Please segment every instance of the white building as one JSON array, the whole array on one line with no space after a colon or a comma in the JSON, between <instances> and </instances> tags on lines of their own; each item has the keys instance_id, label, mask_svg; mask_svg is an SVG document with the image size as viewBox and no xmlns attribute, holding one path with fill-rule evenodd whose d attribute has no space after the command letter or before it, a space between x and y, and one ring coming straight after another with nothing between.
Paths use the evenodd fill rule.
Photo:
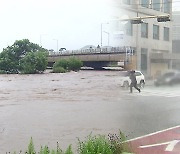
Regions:
<instances>
[{"instance_id":1,"label":"white building","mask_svg":"<svg viewBox=\"0 0 180 154\"><path fill-rule=\"evenodd\" d=\"M114 21L112 21L114 25L113 33L115 36L113 41L115 46L130 46L135 49L135 53L136 61L133 61L133 68L143 71L147 76L155 77L159 74L168 69L172 67L172 60L174 57L172 54L172 21L162 22L158 22L156 17L164 15L164 16L168 15L172 16L172 0L113 0L114 4L113 3L114 9ZM145 18L147 19L143 19L143 23L139 24L132 24L130 21L132 20L124 21L117 20L126 18L133 19L137 17L145 17ZM124 35L118 39L117 34L120 36ZM147 18L146 17L151 17L153 16L156 18Z\"/></svg>"}]
</instances>

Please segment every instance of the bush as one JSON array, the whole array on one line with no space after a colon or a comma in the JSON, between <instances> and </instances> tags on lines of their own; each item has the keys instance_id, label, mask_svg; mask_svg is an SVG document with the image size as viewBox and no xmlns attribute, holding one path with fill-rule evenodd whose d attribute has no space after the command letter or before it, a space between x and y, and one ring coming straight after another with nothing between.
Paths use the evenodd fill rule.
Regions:
<instances>
[{"instance_id":1,"label":"bush","mask_svg":"<svg viewBox=\"0 0 180 154\"><path fill-rule=\"evenodd\" d=\"M53 68L60 67L64 68L66 71L68 68L68 60L64 59L60 59L60 60L54 63Z\"/></svg>"},{"instance_id":2,"label":"bush","mask_svg":"<svg viewBox=\"0 0 180 154\"><path fill-rule=\"evenodd\" d=\"M63 151L62 151L59 146L59 144L57 141L57 145L56 149L52 149L51 151L47 145L43 147L42 145L39 152L35 152L37 151L35 150L33 140L31 136L30 142L28 146L28 148L24 154L73 154L72 148L70 144L64 153ZM18 152L21 153L22 153L22 151ZM16 154L16 152L12 153L15 154ZM9 154L11 154L10 151Z\"/></svg>"},{"instance_id":3,"label":"bush","mask_svg":"<svg viewBox=\"0 0 180 154\"><path fill-rule=\"evenodd\" d=\"M53 67L53 73L65 73L67 71L62 67Z\"/></svg>"},{"instance_id":4,"label":"bush","mask_svg":"<svg viewBox=\"0 0 180 154\"><path fill-rule=\"evenodd\" d=\"M121 131L119 136L118 136L115 134L109 134L108 137L110 138L107 138L103 135L93 136L89 135L86 140L82 142L78 139L78 154L120 154L130 152L132 152L130 148L129 149L129 145L126 141L126 139L123 133ZM64 151L60 149L58 141L56 149L54 149L50 150L48 146L41 146L40 150L39 152L35 151L35 150L32 138L31 138L29 143L28 148L25 153L26 154L37 154L35 153L42 154L73 154L72 147L70 144L64 153ZM22 151L19 152L22 153ZM13 153L16 154L16 152ZM8 153L10 154L10 152Z\"/></svg>"},{"instance_id":5,"label":"bush","mask_svg":"<svg viewBox=\"0 0 180 154\"><path fill-rule=\"evenodd\" d=\"M79 139L79 154L92 154L90 153L95 154L113 154L113 150L111 149L110 142L109 140L104 137L106 136L98 135L100 136L96 136L92 137L91 134L86 141L82 142Z\"/></svg>"},{"instance_id":6,"label":"bush","mask_svg":"<svg viewBox=\"0 0 180 154\"><path fill-rule=\"evenodd\" d=\"M82 61L79 60L75 58L72 58L68 59L61 59L58 61L54 63L53 68L53 72L58 73L63 73L65 72L61 72L62 67L65 71L66 72L71 70L76 71L80 70L80 69L82 65Z\"/></svg>"},{"instance_id":7,"label":"bush","mask_svg":"<svg viewBox=\"0 0 180 154\"><path fill-rule=\"evenodd\" d=\"M126 142L126 138L124 134L120 131L119 135L114 134L110 134L108 135L112 151L113 151L113 154L119 154L125 152L131 152L131 148L130 148L128 143Z\"/></svg>"},{"instance_id":8,"label":"bush","mask_svg":"<svg viewBox=\"0 0 180 154\"><path fill-rule=\"evenodd\" d=\"M79 60L75 58L70 58L69 60L69 64L68 69L70 70L77 71L81 69L79 68L81 68L83 64L82 61Z\"/></svg>"},{"instance_id":9,"label":"bush","mask_svg":"<svg viewBox=\"0 0 180 154\"><path fill-rule=\"evenodd\" d=\"M0 74L7 74L7 72L3 70L0 70Z\"/></svg>"}]
</instances>

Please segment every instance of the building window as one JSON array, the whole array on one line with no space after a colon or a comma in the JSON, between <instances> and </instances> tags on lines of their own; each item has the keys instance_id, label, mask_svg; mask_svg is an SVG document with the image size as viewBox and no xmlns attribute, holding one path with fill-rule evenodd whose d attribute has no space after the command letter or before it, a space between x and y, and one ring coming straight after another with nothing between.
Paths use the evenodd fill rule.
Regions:
<instances>
[{"instance_id":1,"label":"building window","mask_svg":"<svg viewBox=\"0 0 180 154\"><path fill-rule=\"evenodd\" d=\"M147 59L148 55L147 57L148 49L146 48L141 48L141 69L143 72L147 72L147 61L148 57Z\"/></svg>"},{"instance_id":2,"label":"building window","mask_svg":"<svg viewBox=\"0 0 180 154\"><path fill-rule=\"evenodd\" d=\"M148 38L148 23L142 23L141 26L141 37L144 38Z\"/></svg>"},{"instance_id":3,"label":"building window","mask_svg":"<svg viewBox=\"0 0 180 154\"><path fill-rule=\"evenodd\" d=\"M126 25L126 35L132 36L133 34L133 24L132 26L131 22L128 22Z\"/></svg>"},{"instance_id":4,"label":"building window","mask_svg":"<svg viewBox=\"0 0 180 154\"><path fill-rule=\"evenodd\" d=\"M164 10L165 13L170 13L170 6L172 2L169 1L171 0L163 0L163 4L164 8L163 6Z\"/></svg>"},{"instance_id":5,"label":"building window","mask_svg":"<svg viewBox=\"0 0 180 154\"><path fill-rule=\"evenodd\" d=\"M160 11L160 4L161 4L160 0L153 0L152 5L153 9L159 11Z\"/></svg>"},{"instance_id":6,"label":"building window","mask_svg":"<svg viewBox=\"0 0 180 154\"><path fill-rule=\"evenodd\" d=\"M159 26L157 25L153 25L153 39L155 39L159 40Z\"/></svg>"},{"instance_id":7,"label":"building window","mask_svg":"<svg viewBox=\"0 0 180 154\"><path fill-rule=\"evenodd\" d=\"M131 4L131 0L123 0L123 3L126 4L130 5Z\"/></svg>"},{"instance_id":8,"label":"building window","mask_svg":"<svg viewBox=\"0 0 180 154\"><path fill-rule=\"evenodd\" d=\"M149 0L141 0L141 6L146 7L148 8L149 6Z\"/></svg>"},{"instance_id":9,"label":"building window","mask_svg":"<svg viewBox=\"0 0 180 154\"><path fill-rule=\"evenodd\" d=\"M169 28L168 27L164 27L164 41L169 41Z\"/></svg>"}]
</instances>

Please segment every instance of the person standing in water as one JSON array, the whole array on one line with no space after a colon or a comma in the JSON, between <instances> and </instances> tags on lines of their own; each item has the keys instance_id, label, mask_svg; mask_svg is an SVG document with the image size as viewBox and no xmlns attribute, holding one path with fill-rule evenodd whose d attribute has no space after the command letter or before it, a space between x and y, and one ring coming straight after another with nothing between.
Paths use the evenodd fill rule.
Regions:
<instances>
[{"instance_id":1,"label":"person standing in water","mask_svg":"<svg viewBox=\"0 0 180 154\"><path fill-rule=\"evenodd\" d=\"M133 69L130 73L130 78L131 82L130 87L130 93L134 92L133 91L132 89L133 87L139 91L140 94L141 90L137 87L137 82L135 74L135 72Z\"/></svg>"}]
</instances>

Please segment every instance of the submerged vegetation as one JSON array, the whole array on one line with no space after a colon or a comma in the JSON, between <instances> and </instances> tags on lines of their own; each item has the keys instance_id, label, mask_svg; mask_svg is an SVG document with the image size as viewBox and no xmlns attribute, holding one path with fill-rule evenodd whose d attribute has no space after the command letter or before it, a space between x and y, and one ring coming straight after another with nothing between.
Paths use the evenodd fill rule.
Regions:
<instances>
[{"instance_id":1,"label":"submerged vegetation","mask_svg":"<svg viewBox=\"0 0 180 154\"><path fill-rule=\"evenodd\" d=\"M72 57L68 59L61 59L54 63L53 68L53 73L64 73L72 70L73 71L79 71L83 64L82 61L73 57Z\"/></svg>"}]
</instances>

